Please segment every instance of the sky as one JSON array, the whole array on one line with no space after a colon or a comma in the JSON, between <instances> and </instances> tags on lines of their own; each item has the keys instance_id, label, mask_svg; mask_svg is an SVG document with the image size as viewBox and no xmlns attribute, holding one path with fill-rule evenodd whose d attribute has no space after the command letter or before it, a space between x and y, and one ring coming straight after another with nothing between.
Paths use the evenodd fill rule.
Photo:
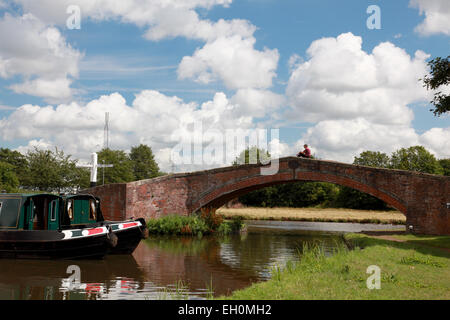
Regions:
<instances>
[{"instance_id":1,"label":"sky","mask_svg":"<svg viewBox=\"0 0 450 320\"><path fill-rule=\"evenodd\" d=\"M427 63L431 58L448 56L450 47L450 1L444 0L155 0L0 0L0 146L24 152L34 148L58 148L82 162L88 161L91 153L104 148L105 113L109 111L109 148L127 151L143 142L151 147L162 171L191 171L227 165L245 146L237 142L232 150L224 145L228 136L240 130L249 135L256 132L267 132L267 149L280 156L294 156L307 142L317 158L351 163L364 150L380 151L389 154L400 148L423 145L438 158L450 158L450 119L448 115L437 117L430 111L433 92L427 91L419 80L428 73ZM183 156L190 151L195 161L174 161L174 154ZM450 91L449 86L439 89L444 92Z\"/></svg>"}]
</instances>

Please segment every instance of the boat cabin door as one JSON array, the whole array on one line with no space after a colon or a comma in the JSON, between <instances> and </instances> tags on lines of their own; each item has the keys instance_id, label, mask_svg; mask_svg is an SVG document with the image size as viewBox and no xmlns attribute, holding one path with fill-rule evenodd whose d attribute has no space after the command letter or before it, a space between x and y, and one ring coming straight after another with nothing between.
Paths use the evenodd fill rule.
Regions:
<instances>
[{"instance_id":1,"label":"boat cabin door","mask_svg":"<svg viewBox=\"0 0 450 320\"><path fill-rule=\"evenodd\" d=\"M29 199L29 203L26 207L26 212L25 219L26 217L25 225L25 229L28 230L32 230L33 228L34 212L35 206L32 198Z\"/></svg>"},{"instance_id":2,"label":"boat cabin door","mask_svg":"<svg viewBox=\"0 0 450 320\"><path fill-rule=\"evenodd\" d=\"M48 224L48 230L57 230L59 227L59 203L58 199L54 199L56 200L51 201L48 207L48 214L47 218Z\"/></svg>"}]
</instances>

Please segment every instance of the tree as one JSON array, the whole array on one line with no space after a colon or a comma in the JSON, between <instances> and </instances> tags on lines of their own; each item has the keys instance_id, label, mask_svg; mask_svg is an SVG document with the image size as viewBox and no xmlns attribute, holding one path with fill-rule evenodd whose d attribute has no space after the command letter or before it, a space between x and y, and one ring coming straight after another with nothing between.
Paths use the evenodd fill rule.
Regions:
<instances>
[{"instance_id":1,"label":"tree","mask_svg":"<svg viewBox=\"0 0 450 320\"><path fill-rule=\"evenodd\" d=\"M354 160L353 164L357 165L361 165L373 167L384 168L388 168L390 164L390 159L388 155L384 153L380 152L369 151L365 151L359 154L359 156L354 158Z\"/></svg>"},{"instance_id":2,"label":"tree","mask_svg":"<svg viewBox=\"0 0 450 320\"><path fill-rule=\"evenodd\" d=\"M142 144L136 147L132 147L131 151L129 155L132 164L135 180L141 180L148 179L156 177L160 175L159 167L154 158L153 152L149 146Z\"/></svg>"},{"instance_id":3,"label":"tree","mask_svg":"<svg viewBox=\"0 0 450 320\"><path fill-rule=\"evenodd\" d=\"M450 176L450 158L448 159L442 159L438 160L438 161L441 166L443 170L443 174L446 176Z\"/></svg>"},{"instance_id":4,"label":"tree","mask_svg":"<svg viewBox=\"0 0 450 320\"><path fill-rule=\"evenodd\" d=\"M8 193L16 192L19 185L19 181L14 171L15 167L9 163L3 162L0 161L0 192L4 192L4 191Z\"/></svg>"},{"instance_id":5,"label":"tree","mask_svg":"<svg viewBox=\"0 0 450 320\"><path fill-rule=\"evenodd\" d=\"M396 169L406 170L432 174L443 174L443 170L437 159L429 152L422 146L413 146L408 148L402 148L393 153L391 157L391 168Z\"/></svg>"},{"instance_id":6,"label":"tree","mask_svg":"<svg viewBox=\"0 0 450 320\"><path fill-rule=\"evenodd\" d=\"M19 180L19 185L23 185L23 184L28 178L29 173L28 172L28 164L26 156L21 153L17 151L13 151L7 148L0 148L0 161L10 164L14 167L14 171L16 175Z\"/></svg>"},{"instance_id":7,"label":"tree","mask_svg":"<svg viewBox=\"0 0 450 320\"><path fill-rule=\"evenodd\" d=\"M430 61L428 65L430 68L430 75L426 75L423 80L424 86L429 90L438 90L440 87L450 85L450 55L446 58L438 57ZM434 99L430 102L435 106L434 110L430 109L434 114L435 116L439 116L445 113L450 111L450 95L443 94L442 91L439 91L434 94Z\"/></svg>"},{"instance_id":8,"label":"tree","mask_svg":"<svg viewBox=\"0 0 450 320\"><path fill-rule=\"evenodd\" d=\"M54 156L52 151L48 150L40 150L35 147L34 151L29 151L27 154L27 158L29 165L29 175L25 183L25 187L36 189L42 191L52 191L60 186L61 181L59 176L57 160Z\"/></svg>"},{"instance_id":9,"label":"tree","mask_svg":"<svg viewBox=\"0 0 450 320\"><path fill-rule=\"evenodd\" d=\"M108 148L101 150L98 154L98 160L99 164L112 164L114 167L101 169L98 175L98 184L103 184L103 172L104 174L104 184L119 183L123 183L130 182L135 180L133 169L133 163L125 152L120 150L112 150Z\"/></svg>"},{"instance_id":10,"label":"tree","mask_svg":"<svg viewBox=\"0 0 450 320\"><path fill-rule=\"evenodd\" d=\"M270 153L264 149L259 149L258 147L254 146L246 149L241 152L232 163L233 165L252 164L259 164L262 162L267 163L270 159Z\"/></svg>"},{"instance_id":11,"label":"tree","mask_svg":"<svg viewBox=\"0 0 450 320\"><path fill-rule=\"evenodd\" d=\"M50 192L59 191L57 192L68 191L82 187L86 187L86 179L88 174L85 170L76 167L76 160L71 160L71 155L65 155L63 151L56 148L54 152L50 150L41 150L36 147L33 151L29 151L26 157L29 165L28 176L24 182L24 186L33 189Z\"/></svg>"}]
</instances>

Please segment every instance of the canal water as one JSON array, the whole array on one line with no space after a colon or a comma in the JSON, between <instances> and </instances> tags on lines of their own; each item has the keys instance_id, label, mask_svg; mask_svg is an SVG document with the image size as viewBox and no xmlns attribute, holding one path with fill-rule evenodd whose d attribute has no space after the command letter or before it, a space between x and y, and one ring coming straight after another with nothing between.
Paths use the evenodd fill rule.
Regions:
<instances>
[{"instance_id":1,"label":"canal water","mask_svg":"<svg viewBox=\"0 0 450 320\"><path fill-rule=\"evenodd\" d=\"M254 221L247 221L248 231L242 234L224 237L181 238L177 237L152 237L140 243L133 255L123 256L109 256L101 260L47 261L15 260L0 260L0 300L70 300L79 299L83 300L98 299L110 300L125 299L154 300L161 299L205 299L212 296L227 295L238 289L248 287L253 283L270 279L274 267L282 268L289 260L298 260L300 250L304 243L319 243L327 254L331 254L332 250L342 241L341 233L380 230L404 230L403 226L333 223Z\"/></svg>"}]
</instances>

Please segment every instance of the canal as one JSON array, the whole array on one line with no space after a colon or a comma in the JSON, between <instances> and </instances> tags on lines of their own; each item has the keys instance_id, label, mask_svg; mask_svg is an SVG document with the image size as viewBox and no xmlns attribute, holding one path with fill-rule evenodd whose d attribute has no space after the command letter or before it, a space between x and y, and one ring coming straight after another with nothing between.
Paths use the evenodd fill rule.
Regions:
<instances>
[{"instance_id":1,"label":"canal","mask_svg":"<svg viewBox=\"0 0 450 320\"><path fill-rule=\"evenodd\" d=\"M161 299L205 299L209 297L229 294L235 290L247 287L253 283L270 279L273 268L281 268L289 261L298 260L300 250L304 243L319 243L327 254L331 254L333 248L340 244L342 233L379 230L404 230L404 226L379 225L344 223L287 222L275 221L247 221L248 229L246 233L224 237L181 238L177 237L152 237L142 242L131 256L108 256L102 260L52 261L12 260L0 260L0 299L5 300L80 300L101 299L109 300L124 299L154 300Z\"/></svg>"}]
</instances>

